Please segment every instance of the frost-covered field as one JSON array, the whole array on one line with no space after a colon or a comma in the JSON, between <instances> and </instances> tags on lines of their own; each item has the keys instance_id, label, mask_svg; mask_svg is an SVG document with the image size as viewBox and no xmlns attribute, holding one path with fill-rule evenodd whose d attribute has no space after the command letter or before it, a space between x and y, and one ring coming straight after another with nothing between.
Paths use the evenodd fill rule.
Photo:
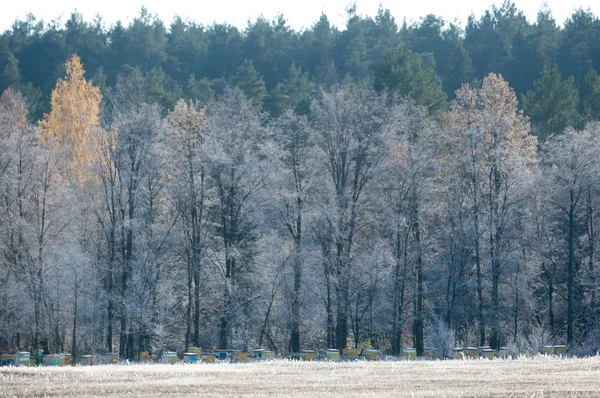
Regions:
<instances>
[{"instance_id":1,"label":"frost-covered field","mask_svg":"<svg viewBox=\"0 0 600 398\"><path fill-rule=\"evenodd\" d=\"M223 397L232 396L344 396L425 396L429 397L448 396L526 396L530 397L567 396L598 396L600 392L600 358L572 359L556 359L540 357L535 359L495 360L392 362L364 362L342 363L276 361L265 363L240 364L144 365L49 368L0 368L0 397L28 397L41 396L64 397L98 397L207 396Z\"/></svg>"}]
</instances>

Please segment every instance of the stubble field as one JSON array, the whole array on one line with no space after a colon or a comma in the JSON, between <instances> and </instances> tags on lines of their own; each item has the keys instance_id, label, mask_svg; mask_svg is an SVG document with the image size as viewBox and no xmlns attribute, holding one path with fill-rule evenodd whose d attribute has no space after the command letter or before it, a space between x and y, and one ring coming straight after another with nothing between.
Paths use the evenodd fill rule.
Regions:
<instances>
[{"instance_id":1,"label":"stubble field","mask_svg":"<svg viewBox=\"0 0 600 398\"><path fill-rule=\"evenodd\" d=\"M508 397L513 396L541 397L558 396L600 396L600 357L580 359L560 359L541 357L535 359L395 362L351 362L341 363L276 361L261 363L239 364L114 365L87 367L39 368L0 368L0 397L152 397L157 396L184 397L229 397L240 396L257 397L261 396L276 397L294 396L307 397L330 397L334 396L355 397L411 396L420 397L463 396L479 397L484 396Z\"/></svg>"}]
</instances>

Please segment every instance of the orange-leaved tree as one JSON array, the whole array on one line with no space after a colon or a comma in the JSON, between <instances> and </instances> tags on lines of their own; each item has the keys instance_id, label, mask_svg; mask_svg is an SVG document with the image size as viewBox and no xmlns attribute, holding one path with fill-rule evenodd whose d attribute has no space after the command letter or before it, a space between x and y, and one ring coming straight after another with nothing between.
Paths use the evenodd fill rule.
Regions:
<instances>
[{"instance_id":1,"label":"orange-leaved tree","mask_svg":"<svg viewBox=\"0 0 600 398\"><path fill-rule=\"evenodd\" d=\"M85 173L85 169L93 160L93 152L92 148L93 130L98 127L101 97L100 89L84 78L84 68L78 55L74 54L66 64L66 78L58 80L56 86L51 95L51 112L45 115L44 119L40 122L42 143L50 141L64 154L66 160L66 178L81 182Z\"/></svg>"}]
</instances>

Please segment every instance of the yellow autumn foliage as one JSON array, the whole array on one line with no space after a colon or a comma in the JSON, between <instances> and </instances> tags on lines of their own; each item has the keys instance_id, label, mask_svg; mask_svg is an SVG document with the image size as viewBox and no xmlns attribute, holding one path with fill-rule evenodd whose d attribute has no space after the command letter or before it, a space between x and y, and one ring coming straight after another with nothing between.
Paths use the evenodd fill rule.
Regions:
<instances>
[{"instance_id":1,"label":"yellow autumn foliage","mask_svg":"<svg viewBox=\"0 0 600 398\"><path fill-rule=\"evenodd\" d=\"M67 166L67 178L81 179L86 167L93 162L93 154L92 143L94 130L99 124L100 103L102 98L99 88L95 86L84 78L84 68L78 55L74 54L66 64L66 78L58 80L56 86L51 95L51 112L45 115L44 119L40 122L42 142L50 141L66 156Z\"/></svg>"}]
</instances>

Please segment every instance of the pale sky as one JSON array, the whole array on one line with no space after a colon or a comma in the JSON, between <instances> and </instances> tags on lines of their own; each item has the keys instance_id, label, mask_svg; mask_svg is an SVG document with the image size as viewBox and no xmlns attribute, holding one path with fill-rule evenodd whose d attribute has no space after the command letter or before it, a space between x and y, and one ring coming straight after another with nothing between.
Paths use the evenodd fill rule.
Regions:
<instances>
[{"instance_id":1,"label":"pale sky","mask_svg":"<svg viewBox=\"0 0 600 398\"><path fill-rule=\"evenodd\" d=\"M216 0L209 1L197 0L104 0L97 1L81 0L3 0L0 10L0 32L8 29L17 18L23 19L30 11L37 17L47 21L59 18L64 23L74 10L78 10L86 20L92 20L96 14L100 14L108 27L119 19L126 24L139 13L141 7L146 6L152 14L156 14L168 25L175 15L204 24L215 22L228 22L243 29L249 19L253 20L261 14L270 20L279 13L283 13L291 26L296 29L310 26L317 20L321 13L325 13L336 26L343 27L346 19L344 10L352 1L346 0ZM478 17L493 4L500 5L503 0L356 0L359 15L375 15L380 4L391 11L399 25L405 17L410 21L416 21L431 12L449 21L459 20L463 26L469 14L473 13ZM577 8L591 9L596 16L600 16L600 0L546 0L545 2L551 9L556 20L560 25ZM524 12L530 21L534 20L544 0L516 0L517 7Z\"/></svg>"}]
</instances>

